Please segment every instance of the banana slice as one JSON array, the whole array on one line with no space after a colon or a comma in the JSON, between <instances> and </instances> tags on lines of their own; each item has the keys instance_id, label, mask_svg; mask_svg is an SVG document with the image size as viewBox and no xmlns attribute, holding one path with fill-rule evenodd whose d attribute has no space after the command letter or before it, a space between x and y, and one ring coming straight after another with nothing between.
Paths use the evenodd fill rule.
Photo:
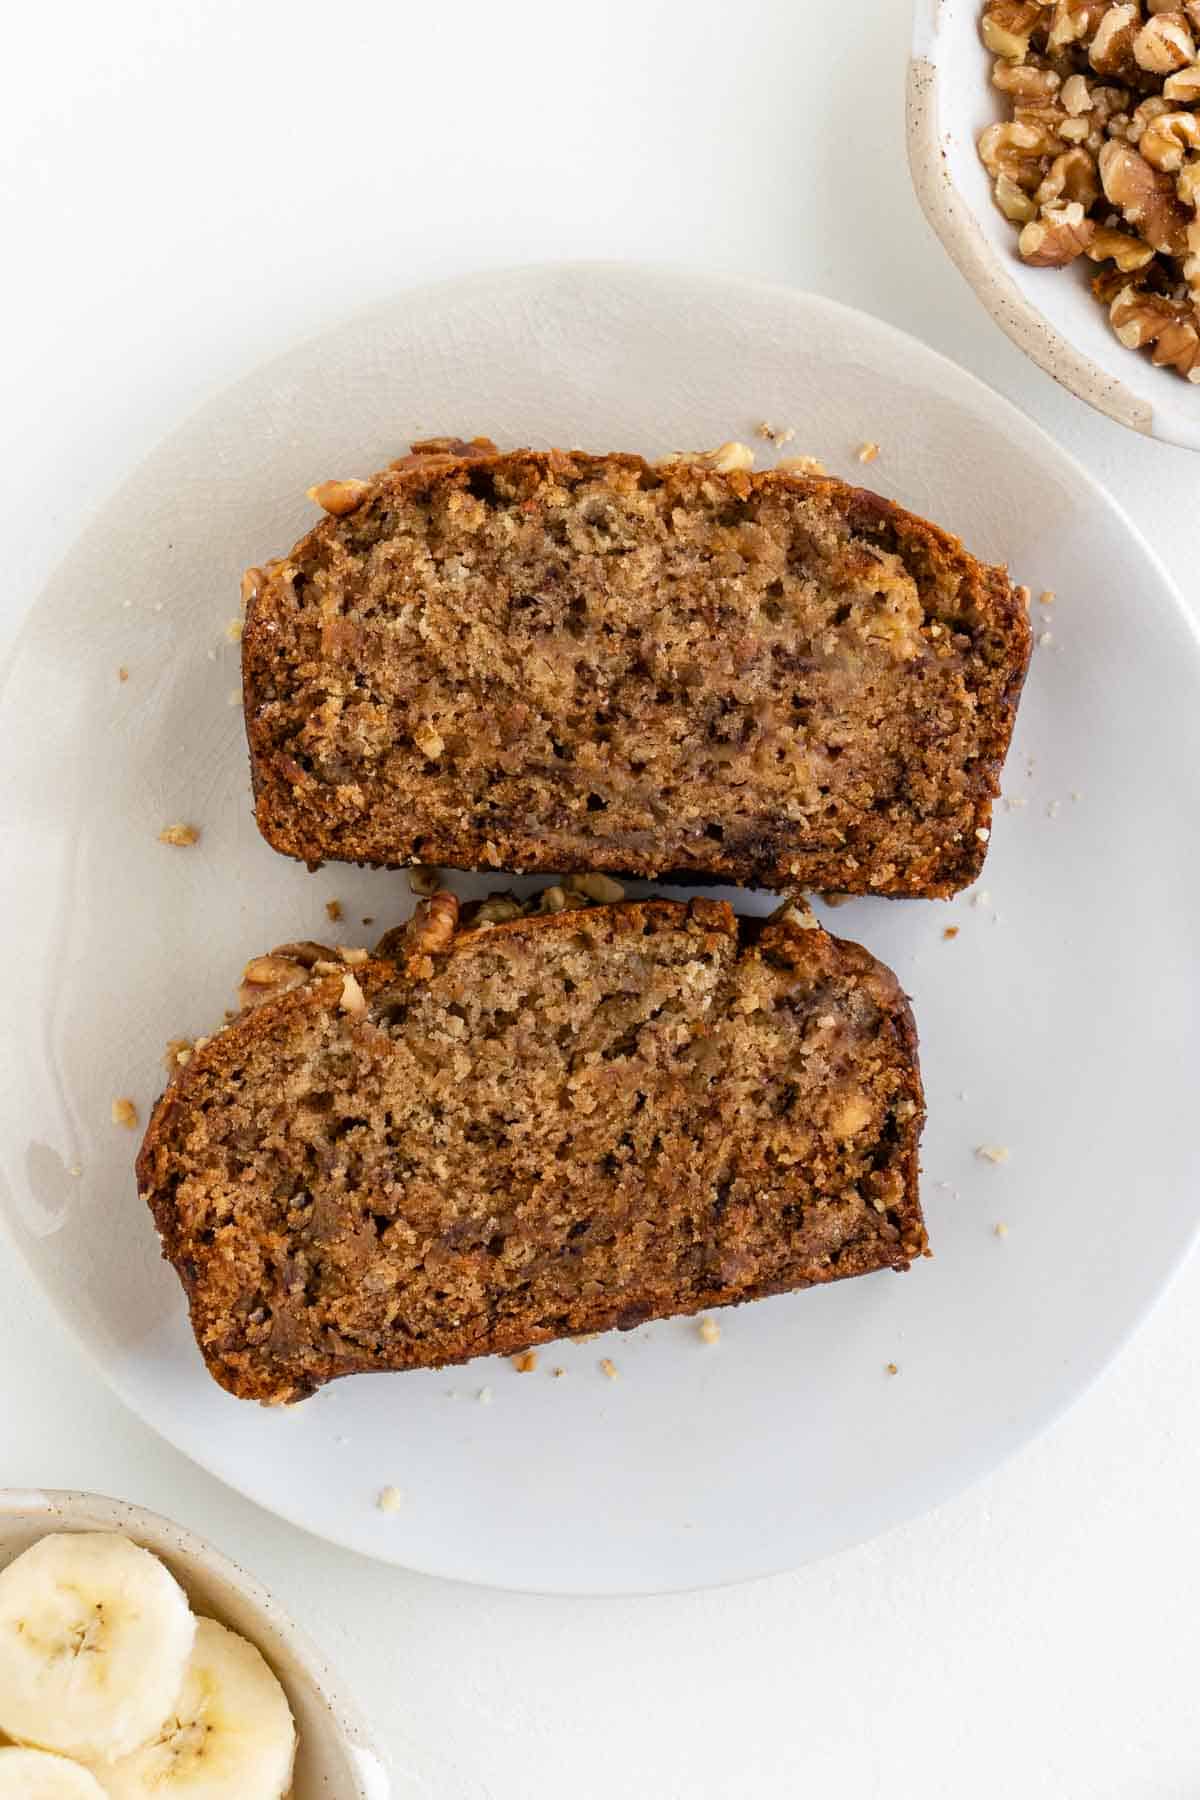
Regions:
<instances>
[{"instance_id":1,"label":"banana slice","mask_svg":"<svg viewBox=\"0 0 1200 1800\"><path fill-rule=\"evenodd\" d=\"M215 1621L199 1618L195 1645L177 1701L151 1742L116 1764L93 1765L93 1771L110 1800L210 1800L281 1800L290 1789L297 1736L285 1692L257 1649Z\"/></svg>"},{"instance_id":2,"label":"banana slice","mask_svg":"<svg viewBox=\"0 0 1200 1800\"><path fill-rule=\"evenodd\" d=\"M0 1747L0 1800L104 1800L103 1790L94 1777L82 1766L59 1756L38 1750Z\"/></svg>"},{"instance_id":3,"label":"banana slice","mask_svg":"<svg viewBox=\"0 0 1200 1800\"><path fill-rule=\"evenodd\" d=\"M183 1591L157 1557L115 1533L49 1534L0 1571L0 1729L21 1742L93 1762L123 1757L151 1737L178 1694L195 1636L195 1624Z\"/></svg>"}]
</instances>

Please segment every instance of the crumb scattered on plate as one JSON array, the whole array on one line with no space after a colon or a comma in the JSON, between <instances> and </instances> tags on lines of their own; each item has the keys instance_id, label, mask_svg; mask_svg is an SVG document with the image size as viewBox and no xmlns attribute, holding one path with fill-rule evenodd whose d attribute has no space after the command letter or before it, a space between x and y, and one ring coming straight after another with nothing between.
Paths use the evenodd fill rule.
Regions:
<instances>
[{"instance_id":1,"label":"crumb scattered on plate","mask_svg":"<svg viewBox=\"0 0 1200 1800\"><path fill-rule=\"evenodd\" d=\"M538 1364L538 1353L533 1350L528 1350L513 1357L512 1362L514 1369L519 1373L531 1373L536 1371Z\"/></svg>"},{"instance_id":2,"label":"crumb scattered on plate","mask_svg":"<svg viewBox=\"0 0 1200 1800\"><path fill-rule=\"evenodd\" d=\"M113 1098L111 1105L111 1119L113 1124L129 1129L136 1128L138 1121L137 1109L132 1099L125 1097Z\"/></svg>"},{"instance_id":3,"label":"crumb scattered on plate","mask_svg":"<svg viewBox=\"0 0 1200 1800\"><path fill-rule=\"evenodd\" d=\"M899 1372L898 1365L894 1362L890 1362L885 1365L885 1372L890 1376L896 1376Z\"/></svg>"},{"instance_id":4,"label":"crumb scattered on plate","mask_svg":"<svg viewBox=\"0 0 1200 1800\"><path fill-rule=\"evenodd\" d=\"M601 1372L610 1380L614 1380L618 1378L618 1370L610 1358L603 1358L599 1365Z\"/></svg>"},{"instance_id":5,"label":"crumb scattered on plate","mask_svg":"<svg viewBox=\"0 0 1200 1800\"><path fill-rule=\"evenodd\" d=\"M942 935L944 940L953 940L957 938L960 928L956 926L949 926L944 929Z\"/></svg>"},{"instance_id":6,"label":"crumb scattered on plate","mask_svg":"<svg viewBox=\"0 0 1200 1800\"><path fill-rule=\"evenodd\" d=\"M1057 596L1055 591L1047 589L1042 591L1039 597L1039 604L1044 607L1050 607L1055 603Z\"/></svg>"},{"instance_id":7,"label":"crumb scattered on plate","mask_svg":"<svg viewBox=\"0 0 1200 1800\"><path fill-rule=\"evenodd\" d=\"M869 464L877 460L880 454L880 444L869 441L862 444L856 453L858 461L862 464Z\"/></svg>"},{"instance_id":8,"label":"crumb scattered on plate","mask_svg":"<svg viewBox=\"0 0 1200 1800\"><path fill-rule=\"evenodd\" d=\"M1001 1165L1008 1162L1010 1155L1010 1150L1006 1146L990 1145L983 1144L976 1147L975 1152L976 1157L995 1165Z\"/></svg>"},{"instance_id":9,"label":"crumb scattered on plate","mask_svg":"<svg viewBox=\"0 0 1200 1800\"><path fill-rule=\"evenodd\" d=\"M180 822L166 826L159 832L159 842L175 847L191 847L199 841L200 829L192 825Z\"/></svg>"},{"instance_id":10,"label":"crumb scattered on plate","mask_svg":"<svg viewBox=\"0 0 1200 1800\"><path fill-rule=\"evenodd\" d=\"M232 618L227 623L225 629L225 636L232 643L240 643L243 633L243 621L239 618Z\"/></svg>"},{"instance_id":11,"label":"crumb scattered on plate","mask_svg":"<svg viewBox=\"0 0 1200 1800\"><path fill-rule=\"evenodd\" d=\"M480 1404L487 1405L492 1403L493 1397L493 1393L490 1386L484 1386L478 1390L477 1399Z\"/></svg>"},{"instance_id":12,"label":"crumb scattered on plate","mask_svg":"<svg viewBox=\"0 0 1200 1800\"><path fill-rule=\"evenodd\" d=\"M700 1320L698 1327L698 1333L703 1342L709 1345L714 1345L719 1343L721 1335L719 1324L714 1320L706 1317Z\"/></svg>"},{"instance_id":13,"label":"crumb scattered on plate","mask_svg":"<svg viewBox=\"0 0 1200 1800\"><path fill-rule=\"evenodd\" d=\"M994 1227L994 1235L998 1238L1002 1239L1008 1236L1009 1229L1008 1225L1003 1222L998 1222Z\"/></svg>"},{"instance_id":14,"label":"crumb scattered on plate","mask_svg":"<svg viewBox=\"0 0 1200 1800\"><path fill-rule=\"evenodd\" d=\"M331 899L325 903L325 909L328 919L332 922L338 922L343 916L343 909L339 900Z\"/></svg>"},{"instance_id":15,"label":"crumb scattered on plate","mask_svg":"<svg viewBox=\"0 0 1200 1800\"><path fill-rule=\"evenodd\" d=\"M127 682L129 678L129 671L126 666L122 665L118 669L118 678L121 683Z\"/></svg>"},{"instance_id":16,"label":"crumb scattered on plate","mask_svg":"<svg viewBox=\"0 0 1200 1800\"><path fill-rule=\"evenodd\" d=\"M565 1377L567 1373L566 1367L556 1366L552 1371L552 1376L557 1379Z\"/></svg>"},{"instance_id":17,"label":"crumb scattered on plate","mask_svg":"<svg viewBox=\"0 0 1200 1800\"><path fill-rule=\"evenodd\" d=\"M391 1485L383 1487L378 1496L377 1501L378 1509L384 1513L395 1514L401 1510L403 1503L403 1496L400 1489Z\"/></svg>"}]
</instances>

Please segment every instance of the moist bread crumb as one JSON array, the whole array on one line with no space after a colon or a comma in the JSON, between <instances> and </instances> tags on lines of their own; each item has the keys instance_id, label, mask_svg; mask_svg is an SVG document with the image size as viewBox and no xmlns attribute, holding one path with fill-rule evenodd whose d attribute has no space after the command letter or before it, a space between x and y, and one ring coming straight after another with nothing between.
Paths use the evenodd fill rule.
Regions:
<instances>
[{"instance_id":1,"label":"moist bread crumb","mask_svg":"<svg viewBox=\"0 0 1200 1800\"><path fill-rule=\"evenodd\" d=\"M234 1394L269 1402L292 1401L345 1373L437 1366L713 1307L887 1267L904 1269L927 1249L917 1190L917 1144L924 1111L911 1015L894 977L863 949L787 919L739 921L724 902L651 900L564 910L483 928L458 925L453 895L437 894L354 972L363 1008L344 1008L345 967L319 945L290 945L255 963L279 977L267 991L250 984L251 1007L179 1067L153 1114L138 1161L138 1182L188 1296L196 1338L213 1376Z\"/></svg>"},{"instance_id":2,"label":"moist bread crumb","mask_svg":"<svg viewBox=\"0 0 1200 1800\"><path fill-rule=\"evenodd\" d=\"M882 498L790 462L761 473L687 456L653 468L637 456L521 451L435 440L369 481L314 489L333 510L285 557L251 573L243 649L245 712L259 827L272 846L315 867L326 860L565 873L581 868L863 893L948 896L977 876L1029 654L1029 622L1005 571L978 562L951 536Z\"/></svg>"}]
</instances>

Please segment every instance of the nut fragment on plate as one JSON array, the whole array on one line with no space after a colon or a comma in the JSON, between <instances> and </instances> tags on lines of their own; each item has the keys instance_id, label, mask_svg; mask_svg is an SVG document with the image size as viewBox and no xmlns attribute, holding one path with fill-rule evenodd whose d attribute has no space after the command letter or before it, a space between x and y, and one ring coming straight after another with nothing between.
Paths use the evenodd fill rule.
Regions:
<instances>
[{"instance_id":1,"label":"nut fragment on plate","mask_svg":"<svg viewBox=\"0 0 1200 1800\"><path fill-rule=\"evenodd\" d=\"M707 451L678 451L660 459L660 466L668 466L679 463L687 463L722 475L753 470L756 452L749 446L739 441L730 441Z\"/></svg>"},{"instance_id":2,"label":"nut fragment on plate","mask_svg":"<svg viewBox=\"0 0 1200 1800\"><path fill-rule=\"evenodd\" d=\"M1083 257L1102 266L1090 283L1120 342L1200 384L1200 0L984 0L979 26L984 45L996 57L991 80L1010 105L1011 116L987 126L977 145L1000 211L1019 229L1017 252L1030 267L1061 269Z\"/></svg>"}]
</instances>

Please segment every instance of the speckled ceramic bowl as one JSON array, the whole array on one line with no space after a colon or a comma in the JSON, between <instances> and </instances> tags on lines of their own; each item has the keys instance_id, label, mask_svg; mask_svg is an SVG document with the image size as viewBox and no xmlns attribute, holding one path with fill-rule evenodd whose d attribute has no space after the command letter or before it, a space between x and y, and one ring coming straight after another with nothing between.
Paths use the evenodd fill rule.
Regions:
<instances>
[{"instance_id":1,"label":"speckled ceramic bowl","mask_svg":"<svg viewBox=\"0 0 1200 1800\"><path fill-rule=\"evenodd\" d=\"M183 1586L194 1608L239 1632L260 1649L283 1684L296 1719L299 1743L291 1800L389 1800L392 1790L384 1760L365 1722L311 1642L255 1580L194 1534L152 1512L101 1496L71 1491L0 1490L0 1568L47 1533L67 1531L117 1531L160 1556Z\"/></svg>"},{"instance_id":2,"label":"speckled ceramic bowl","mask_svg":"<svg viewBox=\"0 0 1200 1800\"><path fill-rule=\"evenodd\" d=\"M1200 388L1121 345L1086 285L1091 265L1084 260L1065 270L1038 269L1022 264L1016 252L1016 230L994 205L987 176L976 154L976 139L985 125L1004 115L1003 98L990 84L991 58L979 38L980 0L916 0L912 54L908 82L908 144L910 165L920 204L952 259L1002 329L1042 368L1084 401L1126 426L1169 443L1200 450Z\"/></svg>"}]
</instances>

